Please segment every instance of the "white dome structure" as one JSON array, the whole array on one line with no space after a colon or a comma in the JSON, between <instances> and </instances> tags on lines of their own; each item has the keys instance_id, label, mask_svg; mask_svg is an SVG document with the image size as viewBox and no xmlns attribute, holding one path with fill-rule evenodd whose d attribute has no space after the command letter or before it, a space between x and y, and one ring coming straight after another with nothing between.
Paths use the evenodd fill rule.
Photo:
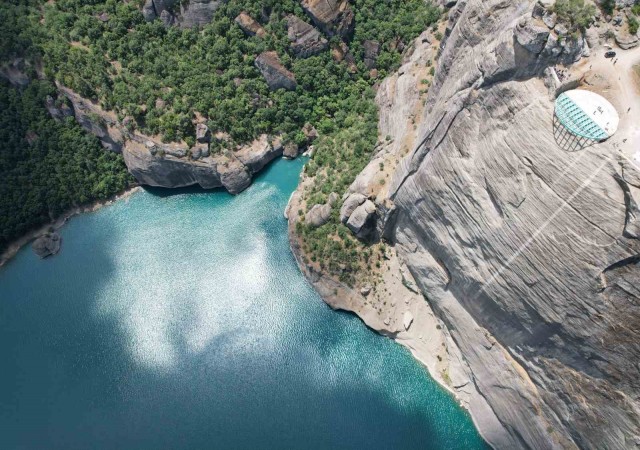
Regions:
<instances>
[{"instance_id":1,"label":"white dome structure","mask_svg":"<svg viewBox=\"0 0 640 450\"><path fill-rule=\"evenodd\" d=\"M603 97L590 91L576 89L561 94L557 99L555 105L555 115L563 126L571 133L578 137L600 142L609 138L617 131L620 119L618 113L613 105Z\"/></svg>"}]
</instances>

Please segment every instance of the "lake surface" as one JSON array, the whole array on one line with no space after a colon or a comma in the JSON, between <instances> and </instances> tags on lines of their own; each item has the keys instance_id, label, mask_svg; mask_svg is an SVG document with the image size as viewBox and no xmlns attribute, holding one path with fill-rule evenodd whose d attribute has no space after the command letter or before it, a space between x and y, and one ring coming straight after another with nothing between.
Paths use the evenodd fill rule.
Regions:
<instances>
[{"instance_id":1,"label":"lake surface","mask_svg":"<svg viewBox=\"0 0 640 450\"><path fill-rule=\"evenodd\" d=\"M355 316L330 310L302 277L289 250L283 210L296 185L301 162L280 161L272 165L248 190L235 198L223 192L142 192L97 212L76 217L61 231L64 245L59 256L41 261L26 247L0 273L0 449L468 449L485 448L466 413L427 374L402 347L366 328Z\"/></svg>"}]
</instances>

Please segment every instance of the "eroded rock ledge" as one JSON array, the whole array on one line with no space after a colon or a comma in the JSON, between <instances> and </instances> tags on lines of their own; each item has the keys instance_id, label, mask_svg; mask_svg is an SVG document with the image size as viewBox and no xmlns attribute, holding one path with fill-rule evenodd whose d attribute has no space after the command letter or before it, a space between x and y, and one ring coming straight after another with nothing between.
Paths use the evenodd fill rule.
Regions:
<instances>
[{"instance_id":1,"label":"eroded rock ledge","mask_svg":"<svg viewBox=\"0 0 640 450\"><path fill-rule=\"evenodd\" d=\"M196 132L197 143L190 148L186 144L162 143L152 137L128 130L127 126L119 121L114 113L102 110L99 105L83 98L64 86L58 85L58 89L71 101L76 119L85 129L98 137L105 148L112 151L121 152L129 170L139 183L150 186L174 188L198 185L206 189L222 187L232 194L240 193L250 185L252 177L261 170L270 162L283 154L283 146L280 138L263 135L250 144L233 149L227 149L214 153L210 149L210 141L215 139L204 124L198 124Z\"/></svg>"}]
</instances>

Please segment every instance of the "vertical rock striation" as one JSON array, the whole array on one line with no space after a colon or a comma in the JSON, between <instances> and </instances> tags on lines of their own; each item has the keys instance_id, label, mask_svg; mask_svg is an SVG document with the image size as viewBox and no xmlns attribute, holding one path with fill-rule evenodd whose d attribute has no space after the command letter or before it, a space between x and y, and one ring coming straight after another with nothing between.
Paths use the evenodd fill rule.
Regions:
<instances>
[{"instance_id":1,"label":"vertical rock striation","mask_svg":"<svg viewBox=\"0 0 640 450\"><path fill-rule=\"evenodd\" d=\"M471 404L471 412L488 442L500 448L572 448L628 448L636 445L640 432L640 366L640 242L636 233L638 212L629 181L623 178L613 141L572 152L563 150L555 141L552 127L553 107L541 77L545 69L560 62L569 63L580 58L582 42L559 44L544 26L530 21L533 3L498 0L460 0L452 12L436 76L426 104L429 111L419 129L424 139L400 165L389 193L396 213L384 228L428 301L449 329L470 368L477 389L504 428L488 428Z\"/></svg>"}]
</instances>

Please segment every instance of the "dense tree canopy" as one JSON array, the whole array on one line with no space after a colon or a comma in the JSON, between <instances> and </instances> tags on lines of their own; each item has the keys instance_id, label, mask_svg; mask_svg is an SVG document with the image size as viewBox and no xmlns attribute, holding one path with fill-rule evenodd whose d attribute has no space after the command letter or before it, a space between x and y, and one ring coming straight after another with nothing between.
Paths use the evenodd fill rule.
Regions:
<instances>
[{"instance_id":1,"label":"dense tree canopy","mask_svg":"<svg viewBox=\"0 0 640 450\"><path fill-rule=\"evenodd\" d=\"M104 150L98 140L84 132L72 117L63 123L55 122L44 106L45 97L56 91L50 83L34 81L22 91L0 82L0 251L12 240L33 228L49 221L74 206L98 199L105 199L124 189L131 182L121 156Z\"/></svg>"},{"instance_id":2,"label":"dense tree canopy","mask_svg":"<svg viewBox=\"0 0 640 450\"><path fill-rule=\"evenodd\" d=\"M211 24L192 29L164 25L160 20L145 22L141 12L142 0L126 2L119 0L11 0L0 4L0 57L4 62L18 56L43 65L45 78L60 83L116 112L121 120L128 116L143 133L162 136L163 140L193 142L195 117L205 117L212 132L227 132L235 143L245 143L264 133L283 135L286 141L304 142L302 127L309 122L318 129L322 137L308 170L329 180L311 196L320 199L331 191L343 191L367 162L377 139L377 114L372 87L375 83L364 63L364 41L373 39L381 43L377 66L379 80L400 63L402 43L407 44L439 19L440 11L421 0L351 0L356 26L348 42L357 70L333 59L330 49L308 59L296 59L290 50L285 17L292 13L309 22L298 0L229 0L218 9ZM43 105L44 97L54 89L50 82L36 82L21 92L3 85L1 103L3 140L1 150L2 196L2 246L9 239L55 215L74 204L102 197L124 187L127 182L121 158L101 150L94 138L87 136L71 120L63 125L49 118ZM269 49L277 52L285 66L295 74L299 86L293 91L271 91L254 63L256 56ZM261 22L268 34L263 38L246 36L233 19L243 10ZM28 142L27 131L33 131L39 137ZM340 44L334 36L331 45ZM20 131L9 137L11 129Z\"/></svg>"}]
</instances>

